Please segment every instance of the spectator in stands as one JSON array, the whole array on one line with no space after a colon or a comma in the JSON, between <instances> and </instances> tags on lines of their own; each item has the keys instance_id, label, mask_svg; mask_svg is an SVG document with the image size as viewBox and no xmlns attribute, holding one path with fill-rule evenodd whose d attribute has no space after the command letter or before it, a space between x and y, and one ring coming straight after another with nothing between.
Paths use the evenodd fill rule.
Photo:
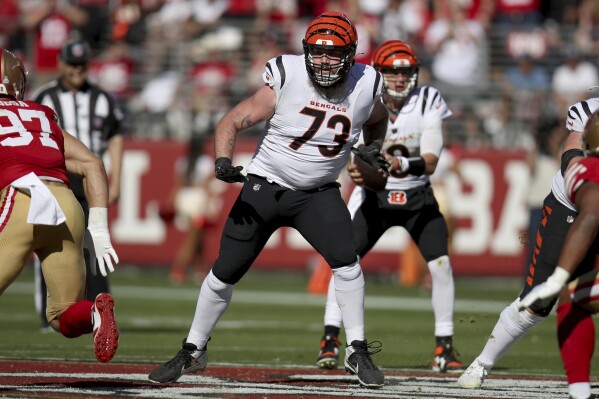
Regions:
<instances>
[{"instance_id":1,"label":"spectator in stands","mask_svg":"<svg viewBox=\"0 0 599 399\"><path fill-rule=\"evenodd\" d=\"M133 91L131 82L134 65L134 60L130 57L129 46L122 40L112 41L100 55L89 62L89 76L91 81L103 88L114 96L117 102L124 108Z\"/></svg>"},{"instance_id":2,"label":"spectator in stands","mask_svg":"<svg viewBox=\"0 0 599 399\"><path fill-rule=\"evenodd\" d=\"M419 0L390 0L387 9L381 17L381 27L378 39L380 41L395 39L399 39L414 43L421 43L427 23L430 17L430 11L426 3Z\"/></svg>"},{"instance_id":3,"label":"spectator in stands","mask_svg":"<svg viewBox=\"0 0 599 399\"><path fill-rule=\"evenodd\" d=\"M447 15L432 22L428 28L425 37L425 45L428 51L433 56L432 67L433 76L437 81L437 85L441 84L441 89L449 98L454 89L472 88L478 83L481 76L481 67L484 60L481 54L481 47L485 39L485 31L479 22L467 19L465 7L458 2L453 2ZM443 90L443 85L450 86L449 90Z\"/></svg>"},{"instance_id":4,"label":"spectator in stands","mask_svg":"<svg viewBox=\"0 0 599 399\"><path fill-rule=\"evenodd\" d=\"M233 84L236 71L235 66L227 60L223 58L219 58L219 53L215 52L211 57L212 61L209 61L193 66L190 72L190 81L193 92L193 99L191 105L191 110L193 115L192 130L193 136L205 137L213 134L216 125L230 107L229 99L230 97L230 89Z\"/></svg>"},{"instance_id":5,"label":"spectator in stands","mask_svg":"<svg viewBox=\"0 0 599 399\"><path fill-rule=\"evenodd\" d=\"M530 123L526 123L514 117L517 111L514 100L510 95L504 94L499 97L492 105L489 112L484 116L483 125L485 131L491 138L492 147L499 149L517 149L526 151L530 151L534 145L534 140L533 133L534 125Z\"/></svg>"},{"instance_id":6,"label":"spectator in stands","mask_svg":"<svg viewBox=\"0 0 599 399\"><path fill-rule=\"evenodd\" d=\"M160 216L167 221L170 221L171 217L179 219L185 230L185 237L178 248L170 268L169 278L171 283L178 284L186 282L188 278L188 266L193 265L193 278L196 283L201 284L210 269L204 258L204 236L206 231L213 227L215 218L220 210L220 204L213 191L214 175L214 158L203 153L203 145L204 139L200 136L193 136L189 142L188 155L186 159L179 162L175 165L177 175L169 196L161 207Z\"/></svg>"},{"instance_id":7,"label":"spectator in stands","mask_svg":"<svg viewBox=\"0 0 599 399\"><path fill-rule=\"evenodd\" d=\"M83 14L82 21L74 26L74 30L78 33L78 37L88 43L95 54L104 49L110 42L112 38L111 25L111 6L112 0L75 0L71 2L76 4Z\"/></svg>"},{"instance_id":8,"label":"spectator in stands","mask_svg":"<svg viewBox=\"0 0 599 399\"><path fill-rule=\"evenodd\" d=\"M461 3L461 5L465 10L467 19L476 20L485 30L489 29L493 19L496 6L496 0L471 0L465 1L457 0L459 1L451 0L433 0L433 5L436 15L443 15L450 11L450 8L454 6L454 3Z\"/></svg>"},{"instance_id":9,"label":"spectator in stands","mask_svg":"<svg viewBox=\"0 0 599 399\"><path fill-rule=\"evenodd\" d=\"M183 29L185 38L194 39L201 37L205 33L212 30L218 29L222 22L222 17L229 7L229 0L191 0L189 3L189 16L186 21Z\"/></svg>"},{"instance_id":10,"label":"spectator in stands","mask_svg":"<svg viewBox=\"0 0 599 399\"><path fill-rule=\"evenodd\" d=\"M28 34L32 36L34 44L33 53L33 68L36 72L35 77L35 82L29 86L33 87L46 82L54 77L58 66L58 56L62 47L69 39L73 27L82 25L86 22L87 16L84 11L64 0L45 0L41 1L29 0L22 0L18 3L21 8L22 24Z\"/></svg>"},{"instance_id":11,"label":"spectator in stands","mask_svg":"<svg viewBox=\"0 0 599 399\"><path fill-rule=\"evenodd\" d=\"M593 86L599 85L599 72L596 66L592 63L584 60L580 50L571 46L565 49L565 61L555 69L552 77L551 88L553 91L553 107L556 115L562 115L566 113L570 105L582 100L588 97L588 90Z\"/></svg>"},{"instance_id":12,"label":"spectator in stands","mask_svg":"<svg viewBox=\"0 0 599 399\"><path fill-rule=\"evenodd\" d=\"M537 122L540 116L542 109L545 109L545 101L550 85L550 81L549 76L544 68L532 57L526 53L516 58L515 65L508 67L505 72L505 79L503 83L503 91L512 98L513 104L512 110L515 112L509 117L526 124L533 124Z\"/></svg>"},{"instance_id":13,"label":"spectator in stands","mask_svg":"<svg viewBox=\"0 0 599 399\"><path fill-rule=\"evenodd\" d=\"M298 2L294 0L256 0L256 16L254 22L254 29L258 31L268 31L273 29L273 24L278 25L282 28L283 31L289 31L291 25L298 15Z\"/></svg>"},{"instance_id":14,"label":"spectator in stands","mask_svg":"<svg viewBox=\"0 0 599 399\"><path fill-rule=\"evenodd\" d=\"M21 19L21 12L17 0L0 0L0 48L11 48L13 53L17 50L23 50L25 45L24 40L18 38L23 36L20 31L21 27L20 21Z\"/></svg>"},{"instance_id":15,"label":"spectator in stands","mask_svg":"<svg viewBox=\"0 0 599 399\"><path fill-rule=\"evenodd\" d=\"M497 0L496 7L496 12L494 21L496 24L507 25L540 25L542 21L542 16L540 12L541 0L522 0L518 1L508 0Z\"/></svg>"},{"instance_id":16,"label":"spectator in stands","mask_svg":"<svg viewBox=\"0 0 599 399\"><path fill-rule=\"evenodd\" d=\"M582 0L580 6L577 20L579 22L576 34L576 42L579 47L587 53L597 53L599 50L599 2L592 0Z\"/></svg>"}]
</instances>

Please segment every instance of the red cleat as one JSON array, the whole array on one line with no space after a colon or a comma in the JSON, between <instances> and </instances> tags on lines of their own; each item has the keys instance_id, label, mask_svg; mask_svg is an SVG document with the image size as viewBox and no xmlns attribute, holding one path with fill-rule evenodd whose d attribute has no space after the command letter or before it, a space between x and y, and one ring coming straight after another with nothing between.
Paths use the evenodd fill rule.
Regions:
<instances>
[{"instance_id":1,"label":"red cleat","mask_svg":"<svg viewBox=\"0 0 599 399\"><path fill-rule=\"evenodd\" d=\"M115 354L118 347L118 341L119 335L114 314L114 301L111 295L107 293L101 293L96 298L92 307L92 315L94 342L94 349L96 357L99 362L109 362Z\"/></svg>"}]
</instances>

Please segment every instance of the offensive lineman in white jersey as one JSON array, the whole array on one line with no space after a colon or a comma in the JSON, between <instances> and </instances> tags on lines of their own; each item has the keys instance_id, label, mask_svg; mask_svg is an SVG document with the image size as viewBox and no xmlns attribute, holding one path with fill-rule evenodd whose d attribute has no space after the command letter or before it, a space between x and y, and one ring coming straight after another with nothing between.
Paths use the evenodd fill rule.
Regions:
<instances>
[{"instance_id":1,"label":"offensive lineman in white jersey","mask_svg":"<svg viewBox=\"0 0 599 399\"><path fill-rule=\"evenodd\" d=\"M333 270L338 303L343 304L343 320L347 331L346 369L352 374L356 374L361 385L376 388L384 386L384 376L369 356L373 353L364 337L364 279L353 242L351 218L341 196L337 179L362 131L366 146L356 151L363 160L383 173L389 165L380 151L387 124L388 111L381 101L382 77L372 67L354 62L358 33L346 15L336 12L325 12L309 25L303 42L304 56L284 55L267 62L263 78L265 86L232 109L218 124L215 135L215 161L216 177L228 183L244 182L244 186L227 219L221 239L220 254L202 285L192 326L182 348L176 356L150 373L149 379L162 383L175 382L182 374L203 370L207 363L207 343L216 324L230 303L234 286L248 270L272 234L281 226L295 227L326 260ZM266 129L248 169L247 177L239 173L243 167L231 165L237 133L266 119Z\"/></svg>"},{"instance_id":2,"label":"offensive lineman in white jersey","mask_svg":"<svg viewBox=\"0 0 599 399\"><path fill-rule=\"evenodd\" d=\"M534 288L545 283L556 269L560 253L569 229L577 215L576 207L571 201L565 189L563 176L571 163L584 155L582 142L584 129L589 118L599 107L599 99L591 98L570 106L566 120L566 127L570 132L565 143L561 159L561 170L554 175L550 194L544 200L542 217L535 240L535 247L530 260L530 264L524 287L518 298L502 312L483 350L458 380L459 387L468 388L480 388L489 371L504 354L535 325L546 319L558 298L547 301L537 301L526 307L521 302ZM566 292L561 297L557 310L558 336L561 354L568 379L570 398L590 398L590 360L594 343L594 326L590 313L572 302ZM589 253L582 261L573 275L568 277L570 282L594 268L595 253Z\"/></svg>"},{"instance_id":3,"label":"offensive lineman in white jersey","mask_svg":"<svg viewBox=\"0 0 599 399\"><path fill-rule=\"evenodd\" d=\"M379 46L373 54L372 66L383 75L384 83L383 100L390 112L386 136L383 144L390 166L391 175L382 190L375 191L364 186L364 178L354 162L348 166L350 176L357 186L351 195L348 206L351 214L354 233L354 243L360 257L365 256L388 228L401 225L410 233L428 264L432 279L432 302L434 311L436 344L433 369L439 372L462 371L464 367L457 358L452 344L453 328L454 285L448 251L448 229L430 185L429 177L435 170L443 145L442 121L452 114L439 92L434 87L417 87L419 62L416 55L410 46L399 40L389 40ZM342 323L341 310L335 298L336 280L330 279L324 320L325 324L317 365L321 368L336 368L339 349L338 335Z\"/></svg>"}]
</instances>

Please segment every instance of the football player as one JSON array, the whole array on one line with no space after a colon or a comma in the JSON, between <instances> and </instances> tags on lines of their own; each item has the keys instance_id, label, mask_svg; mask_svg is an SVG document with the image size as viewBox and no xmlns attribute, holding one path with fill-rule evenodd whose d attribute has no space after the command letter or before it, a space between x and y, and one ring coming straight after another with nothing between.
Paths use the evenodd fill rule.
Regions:
<instances>
[{"instance_id":1,"label":"football player","mask_svg":"<svg viewBox=\"0 0 599 399\"><path fill-rule=\"evenodd\" d=\"M460 387L467 388L480 388L489 371L506 352L535 325L546 319L558 299L554 296L548 300L522 303L523 299L536 287L547 281L561 263L559 257L569 229L577 216L577 209L566 189L563 177L571 163L584 156L582 140L585 126L593 113L599 109L599 98L591 98L572 105L567 113L566 127L570 132L565 142L561 160L561 169L553 177L551 191L544 201L542 217L535 239L535 248L531 255L530 263L523 290L513 303L503 310L483 350L457 381ZM561 353L569 383L569 393L572 398L590 398L590 360L594 345L594 325L590 313L579 306L572 304L567 295L563 295L557 310L558 336ZM594 268L595 253L588 253L580 262L575 272L566 278L572 281Z\"/></svg>"},{"instance_id":2,"label":"football player","mask_svg":"<svg viewBox=\"0 0 599 399\"><path fill-rule=\"evenodd\" d=\"M566 237L556 268L547 281L535 287L521 302L521 308L525 308L537 302L554 300L561 291L560 306L565 303L571 309L570 314L580 313L582 317L573 317L570 321L560 320L563 327L557 332L560 342L571 346L566 351L562 351L562 359L568 374L568 381L571 388L574 384L584 386L584 392L570 392L570 398L590 398L590 387L589 376L591 355L594 344L594 328L591 316L599 311L599 304L597 300L599 289L597 277L599 271L595 270L588 272L568 284L571 275L575 273L580 262L586 257L598 255L599 244L596 240L599 227L599 112L595 111L585 126L584 137L587 158L582 158L569 167L564 177L565 187L570 200L575 204L579 212ZM567 284L568 290L564 293L562 289ZM578 334L580 330L585 334Z\"/></svg>"},{"instance_id":3,"label":"football player","mask_svg":"<svg viewBox=\"0 0 599 399\"><path fill-rule=\"evenodd\" d=\"M432 278L432 303L434 312L436 345L434 352L433 370L440 372L453 372L463 370L464 366L458 359L452 343L453 330L454 286L451 265L448 255L448 229L430 185L429 176L435 171L443 145L443 120L452 114L439 91L431 86L418 86L419 61L413 49L407 44L399 40L389 40L380 45L374 52L371 65L383 75L384 85L383 101L390 112L383 149L390 164L390 175L383 189L373 190L368 178L354 162L348 166L349 175L356 185L348 204L351 215L355 246L360 257L366 256L386 230L394 226L402 226L408 231L427 262ZM337 368L339 345L338 336L342 322L341 311L335 296L337 281L330 279L324 321L324 332L317 361L319 368Z\"/></svg>"},{"instance_id":4,"label":"football player","mask_svg":"<svg viewBox=\"0 0 599 399\"><path fill-rule=\"evenodd\" d=\"M111 243L107 222L108 191L106 174L102 162L79 141L59 127L56 113L48 107L32 101L23 101L26 84L26 71L21 60L5 49L1 49L0 74L3 78L0 88L0 124L2 131L0 138L0 288L0 296L22 271L28 258L34 253L41 259L42 271L47 283L47 300L46 317L51 327L69 339L93 332L95 355L100 362L110 361L116 352L119 337L113 310L114 300L108 293L99 293L93 301L84 300L86 271L83 256L85 222L82 209L69 186L67 171L84 177L86 195L90 208L88 229L100 270L105 277L119 261Z\"/></svg>"},{"instance_id":5,"label":"football player","mask_svg":"<svg viewBox=\"0 0 599 399\"><path fill-rule=\"evenodd\" d=\"M383 171L389 166L380 152L389 114L381 101L382 77L370 66L354 62L358 37L354 25L343 13L326 11L309 24L303 41L304 55L282 55L268 61L263 76L265 85L226 114L218 124L215 135L215 172L217 178L229 183L244 182L243 187L227 218L222 235L219 255L202 285L192 326L182 348L175 357L150 373L150 380L162 383L174 382L184 374L205 369L207 361L207 343L217 322L230 304L234 286L248 270L272 234L280 227L286 226L296 228L326 260L335 275L337 300L342 306L342 317L346 330L347 341L345 366L365 387L378 388L384 386L384 376L371 359L372 343L368 344L364 336L364 278L354 246L350 216L341 196L337 180L362 132L366 145L356 152L366 162ZM241 174L242 167L233 165L232 161L237 133L263 120L267 121L264 132L248 168L247 177Z\"/></svg>"}]
</instances>

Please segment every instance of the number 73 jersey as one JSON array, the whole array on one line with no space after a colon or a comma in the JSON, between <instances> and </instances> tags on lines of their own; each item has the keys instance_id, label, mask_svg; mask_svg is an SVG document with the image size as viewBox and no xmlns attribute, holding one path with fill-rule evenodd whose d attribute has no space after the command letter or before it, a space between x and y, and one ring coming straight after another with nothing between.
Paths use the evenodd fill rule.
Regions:
<instances>
[{"instance_id":1,"label":"number 73 jersey","mask_svg":"<svg viewBox=\"0 0 599 399\"><path fill-rule=\"evenodd\" d=\"M68 183L64 154L64 141L62 130L56 121L56 114L48 107L29 101L19 101L7 99L0 99L0 190L17 179L33 171L39 177L47 177Z\"/></svg>"},{"instance_id":2,"label":"number 73 jersey","mask_svg":"<svg viewBox=\"0 0 599 399\"><path fill-rule=\"evenodd\" d=\"M248 167L248 172L265 178L286 188L301 190L313 189L335 181L347 163L352 147L358 140L364 123L370 117L375 103L380 101L382 82L380 75L371 67L364 64L356 64L351 68L345 81L330 97L326 97L312 85L306 70L304 56L284 55L267 62L263 80L276 92L276 102L274 115L267 120L265 132Z\"/></svg>"}]
</instances>

